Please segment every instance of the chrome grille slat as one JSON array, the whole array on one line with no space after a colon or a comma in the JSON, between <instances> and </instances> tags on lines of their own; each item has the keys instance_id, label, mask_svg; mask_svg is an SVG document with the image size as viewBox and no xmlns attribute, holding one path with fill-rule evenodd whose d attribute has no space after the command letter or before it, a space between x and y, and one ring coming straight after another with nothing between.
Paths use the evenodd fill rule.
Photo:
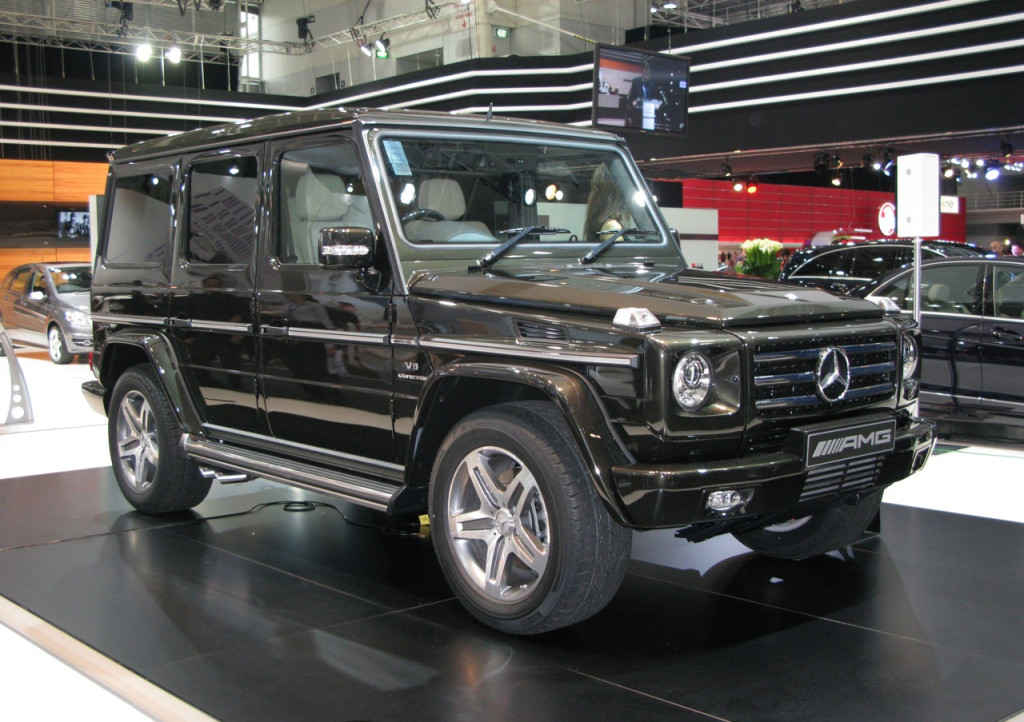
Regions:
<instances>
[{"instance_id":1,"label":"chrome grille slat","mask_svg":"<svg viewBox=\"0 0 1024 722\"><path fill-rule=\"evenodd\" d=\"M898 345L893 331L844 336L828 334L816 338L763 340L755 344L753 357L754 377L754 405L760 415L767 417L778 417L796 413L830 412L863 406L890 399L895 392L899 369ZM842 400L832 403L827 402L818 395L815 380L815 371L819 355L830 346L842 348L850 362L850 387Z\"/></svg>"}]
</instances>

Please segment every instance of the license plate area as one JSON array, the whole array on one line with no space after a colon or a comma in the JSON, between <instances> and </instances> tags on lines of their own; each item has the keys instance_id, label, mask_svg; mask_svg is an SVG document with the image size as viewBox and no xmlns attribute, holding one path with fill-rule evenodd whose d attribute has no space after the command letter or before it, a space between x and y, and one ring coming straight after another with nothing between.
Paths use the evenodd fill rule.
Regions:
<instances>
[{"instance_id":1,"label":"license plate area","mask_svg":"<svg viewBox=\"0 0 1024 722\"><path fill-rule=\"evenodd\" d=\"M833 426L826 428L820 426L794 429L795 433L803 436L802 448L805 466L809 468L892 452L895 444L895 420L890 418L882 420L844 426Z\"/></svg>"}]
</instances>

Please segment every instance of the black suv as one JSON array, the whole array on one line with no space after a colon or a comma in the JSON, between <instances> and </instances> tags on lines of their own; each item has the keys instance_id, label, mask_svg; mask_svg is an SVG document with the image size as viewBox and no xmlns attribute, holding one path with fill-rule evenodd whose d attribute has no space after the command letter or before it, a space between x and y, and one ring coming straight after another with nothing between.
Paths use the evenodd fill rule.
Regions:
<instances>
[{"instance_id":1,"label":"black suv","mask_svg":"<svg viewBox=\"0 0 1024 722\"><path fill-rule=\"evenodd\" d=\"M691 541L731 532L752 549L793 560L826 552L856 540L877 514L881 489L923 467L933 445L933 425L910 415L918 390L918 330L866 301L690 270L623 142L612 134L533 122L366 110L302 112L202 130L124 148L112 154L105 228L96 258L92 300L97 380L85 384L86 395L107 413L113 470L124 494L138 510L161 515L201 503L214 481L258 476L322 492L393 515L427 514L444 575L468 611L487 624L514 633L536 633L578 622L603 608L619 587L629 558L632 529L674 528Z\"/></svg>"},{"instance_id":2,"label":"black suv","mask_svg":"<svg viewBox=\"0 0 1024 722\"><path fill-rule=\"evenodd\" d=\"M881 240L857 243L810 247L796 251L780 273L779 280L804 286L820 288L836 293L846 293L882 275L913 262L914 254L914 244L912 240ZM987 252L973 245L949 241L926 241L921 244L923 260L946 257L984 256Z\"/></svg>"}]
</instances>

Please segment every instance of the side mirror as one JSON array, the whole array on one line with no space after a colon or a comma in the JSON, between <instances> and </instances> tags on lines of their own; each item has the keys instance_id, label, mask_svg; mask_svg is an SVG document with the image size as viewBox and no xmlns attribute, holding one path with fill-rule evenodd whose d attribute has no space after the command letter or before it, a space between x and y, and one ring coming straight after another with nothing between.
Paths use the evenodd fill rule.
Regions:
<instances>
[{"instance_id":1,"label":"side mirror","mask_svg":"<svg viewBox=\"0 0 1024 722\"><path fill-rule=\"evenodd\" d=\"M319 262L323 267L340 268L368 268L372 263L375 255L376 235L373 230L359 227L328 227L320 230L318 256Z\"/></svg>"}]
</instances>

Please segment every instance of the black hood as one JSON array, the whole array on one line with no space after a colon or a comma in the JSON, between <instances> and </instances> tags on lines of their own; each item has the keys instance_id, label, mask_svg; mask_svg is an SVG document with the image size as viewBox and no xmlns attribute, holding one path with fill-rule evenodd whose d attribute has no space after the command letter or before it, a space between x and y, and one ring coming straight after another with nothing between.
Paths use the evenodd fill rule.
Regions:
<instances>
[{"instance_id":1,"label":"black hood","mask_svg":"<svg viewBox=\"0 0 1024 722\"><path fill-rule=\"evenodd\" d=\"M682 325L719 328L743 327L815 320L876 319L885 315L875 304L857 299L834 296L825 292L776 282L701 271L683 271L667 276L652 273L635 277L608 274L597 269L546 270L542 271L525 270L517 274L467 273L421 273L414 275L409 284L411 296L443 298L470 303L502 305L584 314L612 318L620 307L644 307L657 316L664 326Z\"/></svg>"}]
</instances>

